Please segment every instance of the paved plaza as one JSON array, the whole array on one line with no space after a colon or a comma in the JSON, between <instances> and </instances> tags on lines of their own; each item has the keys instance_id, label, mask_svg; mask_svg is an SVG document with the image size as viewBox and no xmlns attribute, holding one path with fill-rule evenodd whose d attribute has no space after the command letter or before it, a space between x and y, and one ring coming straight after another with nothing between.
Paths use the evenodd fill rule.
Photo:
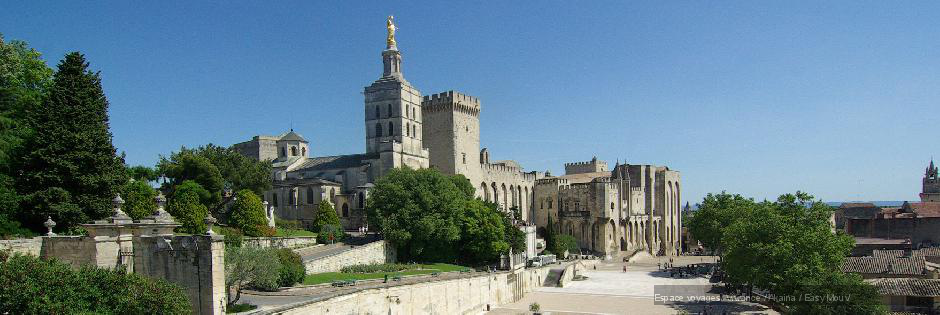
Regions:
<instances>
[{"instance_id":1,"label":"paved plaza","mask_svg":"<svg viewBox=\"0 0 940 315\"><path fill-rule=\"evenodd\" d=\"M529 305L534 302L540 303L542 313L559 314L678 314L684 311L693 314L700 314L708 307L708 314L722 314L723 311L734 314L740 313L753 314L777 314L760 305L749 303L721 303L674 305L656 305L653 299L655 285L709 285L708 279L703 277L671 278L668 272L659 271L657 263L668 262L668 258L655 258L649 257L636 262L626 264L627 271L623 272L624 263L612 261L596 263L596 271L590 263L587 271L583 273L587 280L573 281L566 288L550 287L542 287L527 295L521 300L495 309L487 314L528 314ZM714 262L714 257L684 256L673 259L676 266L684 266L688 264Z\"/></svg>"}]
</instances>

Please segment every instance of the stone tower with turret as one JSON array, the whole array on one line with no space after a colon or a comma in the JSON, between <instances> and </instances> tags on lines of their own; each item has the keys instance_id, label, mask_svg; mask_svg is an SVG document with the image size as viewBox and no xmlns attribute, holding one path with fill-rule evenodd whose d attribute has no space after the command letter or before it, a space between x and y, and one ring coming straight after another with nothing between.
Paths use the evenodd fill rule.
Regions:
<instances>
[{"instance_id":1,"label":"stone tower with turret","mask_svg":"<svg viewBox=\"0 0 940 315\"><path fill-rule=\"evenodd\" d=\"M940 177L938 177L938 169L935 165L932 159L926 170L922 184L922 192L920 196L922 202L940 202Z\"/></svg>"},{"instance_id":2,"label":"stone tower with turret","mask_svg":"<svg viewBox=\"0 0 940 315\"><path fill-rule=\"evenodd\" d=\"M383 171L395 167L407 166L415 169L428 167L428 150L424 148L422 135L423 129L422 122L421 93L406 80L402 73L402 57L393 38L394 34L390 33L386 49L382 52L383 62L383 75L364 90L364 104L366 135L366 153L379 155Z\"/></svg>"}]
</instances>

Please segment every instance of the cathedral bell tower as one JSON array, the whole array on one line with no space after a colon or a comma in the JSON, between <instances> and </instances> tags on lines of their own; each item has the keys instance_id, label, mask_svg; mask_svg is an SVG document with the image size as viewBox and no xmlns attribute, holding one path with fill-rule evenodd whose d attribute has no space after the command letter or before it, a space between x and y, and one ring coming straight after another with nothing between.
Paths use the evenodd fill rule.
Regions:
<instances>
[{"instance_id":1,"label":"cathedral bell tower","mask_svg":"<svg viewBox=\"0 0 940 315\"><path fill-rule=\"evenodd\" d=\"M923 180L922 192L920 196L922 202L940 202L940 176L938 176L938 170L932 159L926 170Z\"/></svg>"},{"instance_id":2,"label":"cathedral bell tower","mask_svg":"<svg viewBox=\"0 0 940 315\"><path fill-rule=\"evenodd\" d=\"M391 15L387 21L387 31L386 50L382 51L383 63L383 72L380 78L364 89L364 105L366 136L366 153L371 154L379 154L382 161L382 169L405 166L416 169L428 167L428 150L423 147L422 126L421 93L406 80L402 73L402 58L395 39L396 26Z\"/></svg>"}]
</instances>

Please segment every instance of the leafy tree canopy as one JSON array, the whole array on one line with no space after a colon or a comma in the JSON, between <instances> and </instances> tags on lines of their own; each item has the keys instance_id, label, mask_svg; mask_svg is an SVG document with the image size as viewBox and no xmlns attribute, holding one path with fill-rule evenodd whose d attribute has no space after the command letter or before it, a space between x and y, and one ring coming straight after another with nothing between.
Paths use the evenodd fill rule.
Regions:
<instances>
[{"instance_id":1,"label":"leafy tree canopy","mask_svg":"<svg viewBox=\"0 0 940 315\"><path fill-rule=\"evenodd\" d=\"M210 160L191 151L184 148L180 152L172 154L169 159L162 157L158 165L159 172L171 181L164 184L164 188L170 191L171 198L175 195L179 185L187 181L194 181L208 193L200 198L204 206L211 207L217 205L221 200L221 193L223 189L223 180L221 174L216 166L212 164Z\"/></svg>"},{"instance_id":2,"label":"leafy tree canopy","mask_svg":"<svg viewBox=\"0 0 940 315\"><path fill-rule=\"evenodd\" d=\"M474 189L467 179L461 175L447 176L434 169L413 170L405 168L392 170L376 182L366 206L370 226L376 226L398 249L400 259L404 261L454 262L459 261L469 264L486 264L495 262L501 254L508 254L510 247L522 252L525 248L524 234L512 224L510 214L498 210L495 204L485 202L474 198Z\"/></svg>"},{"instance_id":3,"label":"leafy tree canopy","mask_svg":"<svg viewBox=\"0 0 940 315\"><path fill-rule=\"evenodd\" d=\"M688 224L690 233L705 246L720 252L723 246L722 242L725 230L734 222L742 217L746 216L754 209L755 205L754 201L736 194L734 195L723 192L719 194L708 194L699 208L689 220Z\"/></svg>"},{"instance_id":4,"label":"leafy tree canopy","mask_svg":"<svg viewBox=\"0 0 940 315\"><path fill-rule=\"evenodd\" d=\"M209 193L197 183L193 181L185 181L178 186L174 195L170 200L167 206L167 211L174 216L177 222L181 224L177 231L192 234L203 234L208 230L204 221L208 214L207 207L201 202L201 196Z\"/></svg>"},{"instance_id":5,"label":"leafy tree canopy","mask_svg":"<svg viewBox=\"0 0 940 315\"><path fill-rule=\"evenodd\" d=\"M150 216L156 211L155 197L159 193L151 186L147 182L139 180L129 180L122 189L121 197L126 201L122 210L133 219L138 220Z\"/></svg>"}]
</instances>

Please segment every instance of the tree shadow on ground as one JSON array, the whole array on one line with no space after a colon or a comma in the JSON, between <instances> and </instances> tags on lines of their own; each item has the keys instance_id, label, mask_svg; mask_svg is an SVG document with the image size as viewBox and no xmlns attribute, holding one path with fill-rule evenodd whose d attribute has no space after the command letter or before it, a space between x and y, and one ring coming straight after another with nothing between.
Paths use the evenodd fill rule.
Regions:
<instances>
[{"instance_id":1,"label":"tree shadow on ground","mask_svg":"<svg viewBox=\"0 0 940 315\"><path fill-rule=\"evenodd\" d=\"M743 302L702 302L698 303L681 303L669 304L668 306L678 311L683 311L692 314L739 314L744 312L748 312L751 314L771 314L772 311L768 308L762 305Z\"/></svg>"}]
</instances>

